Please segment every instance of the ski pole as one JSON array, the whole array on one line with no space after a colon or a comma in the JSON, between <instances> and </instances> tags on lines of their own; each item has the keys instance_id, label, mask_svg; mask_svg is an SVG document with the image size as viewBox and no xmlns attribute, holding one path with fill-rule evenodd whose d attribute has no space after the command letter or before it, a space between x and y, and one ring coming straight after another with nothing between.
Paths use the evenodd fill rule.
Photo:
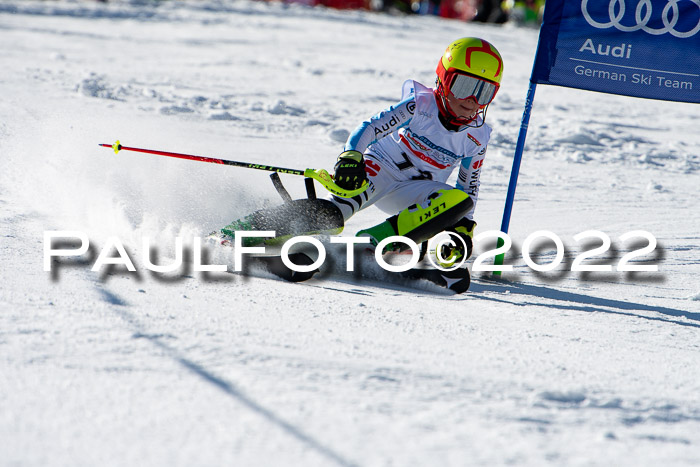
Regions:
<instances>
[{"instance_id":1,"label":"ski pole","mask_svg":"<svg viewBox=\"0 0 700 467\"><path fill-rule=\"evenodd\" d=\"M340 187L334 182L332 176L324 169L308 169L302 170L285 168L246 162L241 162L209 157L146 149L123 146L117 141L113 144L99 144L99 146L112 148L116 154L121 150L151 154L183 159L247 168L294 175L298 175L313 179L317 181L327 190L331 193L340 197L349 198L358 195L367 189L368 184L366 180L360 188L353 190L347 190Z\"/></svg>"}]
</instances>

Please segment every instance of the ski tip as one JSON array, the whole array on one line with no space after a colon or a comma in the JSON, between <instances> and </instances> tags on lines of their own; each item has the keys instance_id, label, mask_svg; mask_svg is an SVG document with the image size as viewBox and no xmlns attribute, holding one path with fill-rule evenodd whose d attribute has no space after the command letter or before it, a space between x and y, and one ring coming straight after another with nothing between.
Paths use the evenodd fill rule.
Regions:
<instances>
[{"instance_id":1,"label":"ski tip","mask_svg":"<svg viewBox=\"0 0 700 467\"><path fill-rule=\"evenodd\" d=\"M404 276L413 279L422 279L427 280L439 286L452 291L457 294L462 294L468 290L471 282L470 273L467 268L459 268L451 270L429 269L422 269L414 268L404 272Z\"/></svg>"},{"instance_id":2,"label":"ski tip","mask_svg":"<svg viewBox=\"0 0 700 467\"><path fill-rule=\"evenodd\" d=\"M444 281L446 287L457 294L461 294L465 292L469 289L471 282L471 278L468 269L464 268L460 268L450 271L444 271L439 273Z\"/></svg>"}]
</instances>

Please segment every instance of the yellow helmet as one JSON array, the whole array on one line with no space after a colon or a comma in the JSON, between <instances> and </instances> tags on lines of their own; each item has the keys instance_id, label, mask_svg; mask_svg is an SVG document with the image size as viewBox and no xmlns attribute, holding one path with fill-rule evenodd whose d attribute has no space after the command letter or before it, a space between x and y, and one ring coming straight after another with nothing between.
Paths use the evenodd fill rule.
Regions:
<instances>
[{"instance_id":1,"label":"yellow helmet","mask_svg":"<svg viewBox=\"0 0 700 467\"><path fill-rule=\"evenodd\" d=\"M503 61L498 51L493 45L486 41L481 39L468 37L459 39L450 44L441 58L437 68L437 73L442 82L446 84L448 75L455 72L463 72L470 75L481 78L500 85L503 69Z\"/></svg>"},{"instance_id":2,"label":"yellow helmet","mask_svg":"<svg viewBox=\"0 0 700 467\"><path fill-rule=\"evenodd\" d=\"M436 71L437 75L437 89L439 109L448 122L457 125L465 125L475 120L458 117L447 104L446 100L449 93L458 99L466 99L473 97L482 109L480 112L484 118L485 108L494 98L499 88L503 73L503 61L497 49L487 41L477 38L467 37L456 40L448 46L438 63Z\"/></svg>"}]
</instances>

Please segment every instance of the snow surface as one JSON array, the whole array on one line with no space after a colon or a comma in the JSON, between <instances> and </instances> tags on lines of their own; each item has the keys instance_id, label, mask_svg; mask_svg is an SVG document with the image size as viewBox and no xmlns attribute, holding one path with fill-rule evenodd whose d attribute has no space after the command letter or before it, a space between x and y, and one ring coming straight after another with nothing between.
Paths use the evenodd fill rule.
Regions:
<instances>
[{"instance_id":1,"label":"snow surface","mask_svg":"<svg viewBox=\"0 0 700 467\"><path fill-rule=\"evenodd\" d=\"M498 230L537 36L536 30L420 18L237 1L143 2L3 1L0 5L0 418L0 465L442 466L447 465L697 465L700 461L700 228L698 193L700 138L697 105L652 101L542 86L538 87L511 226L514 247L507 259L516 269L498 281L476 273L470 294L451 296L427 284L395 285L322 276L303 285L230 274L153 275L141 266L136 274L117 267L108 274L91 272L92 261L110 236L119 237L139 265L144 235L158 242L163 261L173 257L174 238L201 236L259 207L280 202L266 173L99 148L98 143L113 143L294 167L329 168L355 124L399 99L402 82L409 77L431 85L437 59L450 41L471 34L494 42L505 58L505 78L487 118L495 129L484 169L477 215L479 231ZM657 237L660 246L644 259L659 266L659 273L572 273L564 270L583 248L572 237L593 228L612 238L609 265L640 244L619 241L624 232L643 229ZM45 272L42 267L45 230L79 230L90 236L92 257ZM527 236L543 228L559 235L566 246L565 266L539 274L525 264L518 250ZM386 216L373 208L350 220L345 236L380 221ZM282 176L293 196L303 196L303 183L296 177ZM537 262L551 262L555 251L546 243L537 248Z\"/></svg>"}]
</instances>

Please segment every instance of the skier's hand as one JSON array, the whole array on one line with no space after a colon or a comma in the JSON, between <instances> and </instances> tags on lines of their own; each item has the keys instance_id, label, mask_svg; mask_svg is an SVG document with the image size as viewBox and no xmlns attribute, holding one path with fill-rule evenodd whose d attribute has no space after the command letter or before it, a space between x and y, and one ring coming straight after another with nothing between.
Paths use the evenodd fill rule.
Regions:
<instances>
[{"instance_id":1,"label":"skier's hand","mask_svg":"<svg viewBox=\"0 0 700 467\"><path fill-rule=\"evenodd\" d=\"M365 165L362 153L354 150L349 150L340 154L334 168L334 180L337 185L343 189L352 190L360 188L367 179L365 169Z\"/></svg>"},{"instance_id":2,"label":"skier's hand","mask_svg":"<svg viewBox=\"0 0 700 467\"><path fill-rule=\"evenodd\" d=\"M463 218L455 224L449 229L446 231L459 235L466 245L467 250L464 254L465 259L471 258L473 247L473 235L476 224L476 222L467 218ZM460 249L463 246L457 242Z\"/></svg>"}]
</instances>

